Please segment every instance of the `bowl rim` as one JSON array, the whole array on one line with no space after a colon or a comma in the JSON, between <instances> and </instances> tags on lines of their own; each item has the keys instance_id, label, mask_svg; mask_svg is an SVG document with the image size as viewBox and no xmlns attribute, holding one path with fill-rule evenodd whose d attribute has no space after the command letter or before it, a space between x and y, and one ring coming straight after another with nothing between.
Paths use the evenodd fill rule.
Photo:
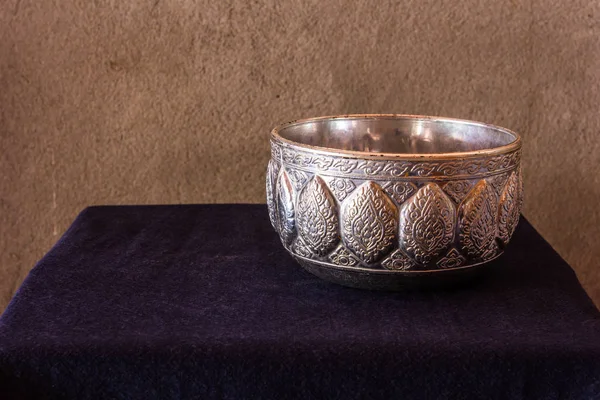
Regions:
<instances>
[{"instance_id":1,"label":"bowl rim","mask_svg":"<svg viewBox=\"0 0 600 400\"><path fill-rule=\"evenodd\" d=\"M270 135L270 139L292 147L306 149L319 154L332 155L364 159L420 160L427 159L446 159L473 158L485 156L492 156L514 152L522 148L522 142L521 137L518 133L503 127L473 120L434 116L406 114L341 114L300 119L287 122L279 125L272 129ZM319 121L337 119L407 119L438 122L446 122L467 125L478 126L506 133L514 136L515 140L506 145L470 151L435 153L380 153L340 149L304 144L282 137L279 132L286 128L296 125Z\"/></svg>"}]
</instances>

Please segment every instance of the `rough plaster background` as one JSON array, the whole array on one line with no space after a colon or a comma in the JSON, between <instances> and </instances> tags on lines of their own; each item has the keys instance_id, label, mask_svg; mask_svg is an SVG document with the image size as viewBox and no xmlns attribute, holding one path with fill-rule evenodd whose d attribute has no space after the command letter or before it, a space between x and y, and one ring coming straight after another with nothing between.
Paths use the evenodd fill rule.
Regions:
<instances>
[{"instance_id":1,"label":"rough plaster background","mask_svg":"<svg viewBox=\"0 0 600 400\"><path fill-rule=\"evenodd\" d=\"M341 113L415 113L475 119L506 126L523 134L526 195L525 214L548 240L570 262L595 301L600 303L600 274L596 268L600 235L600 138L600 2L592 0L454 1L308 1L74 0L6 0L0 7L0 307L1 311L35 262L51 247L81 209L91 204L140 203L264 202L263 181L268 152L267 134L274 125L290 119Z\"/></svg>"}]
</instances>

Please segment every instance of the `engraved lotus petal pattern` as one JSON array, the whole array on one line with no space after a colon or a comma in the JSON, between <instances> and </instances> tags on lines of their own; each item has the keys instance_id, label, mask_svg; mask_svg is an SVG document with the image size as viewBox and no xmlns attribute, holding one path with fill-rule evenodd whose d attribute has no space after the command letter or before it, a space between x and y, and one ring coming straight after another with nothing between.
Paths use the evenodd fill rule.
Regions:
<instances>
[{"instance_id":1,"label":"engraved lotus petal pattern","mask_svg":"<svg viewBox=\"0 0 600 400\"><path fill-rule=\"evenodd\" d=\"M400 243L405 252L420 264L427 264L449 247L453 240L455 223L455 210L453 204L436 183L428 183L417 191L415 195L406 201L402 208L400 215Z\"/></svg>"},{"instance_id":2,"label":"engraved lotus petal pattern","mask_svg":"<svg viewBox=\"0 0 600 400\"><path fill-rule=\"evenodd\" d=\"M364 262L370 264L377 261L393 248L396 239L397 221L397 209L393 203L376 183L369 181L360 186L353 194L346 199L342 205L342 238L346 246Z\"/></svg>"},{"instance_id":3,"label":"engraved lotus petal pattern","mask_svg":"<svg viewBox=\"0 0 600 400\"><path fill-rule=\"evenodd\" d=\"M270 221L274 229L278 232L277 211L275 194L276 192L276 182L277 178L276 170L278 169L277 165L275 161L271 159L268 164L266 176L266 193L267 203Z\"/></svg>"},{"instance_id":4,"label":"engraved lotus petal pattern","mask_svg":"<svg viewBox=\"0 0 600 400\"><path fill-rule=\"evenodd\" d=\"M414 261L400 250L397 249L387 258L383 260L381 264L385 268L389 270L400 270L404 271L412 269L416 265Z\"/></svg>"},{"instance_id":5,"label":"engraved lotus petal pattern","mask_svg":"<svg viewBox=\"0 0 600 400\"><path fill-rule=\"evenodd\" d=\"M523 187L524 183L523 182L522 167L519 167L518 172L518 180L519 186L518 184L519 190L519 199L518 203L519 212L520 214L523 208L524 198L524 191Z\"/></svg>"},{"instance_id":6,"label":"engraved lotus petal pattern","mask_svg":"<svg viewBox=\"0 0 600 400\"><path fill-rule=\"evenodd\" d=\"M513 172L509 178L500 197L498 212L498 236L504 245L507 245L519 221L520 209L520 196L519 179L517 173Z\"/></svg>"},{"instance_id":7,"label":"engraved lotus petal pattern","mask_svg":"<svg viewBox=\"0 0 600 400\"><path fill-rule=\"evenodd\" d=\"M436 264L439 268L445 269L450 268L456 268L460 266L465 263L466 259L465 257L461 255L459 251L453 248L446 254L446 256L440 259Z\"/></svg>"},{"instance_id":8,"label":"engraved lotus petal pattern","mask_svg":"<svg viewBox=\"0 0 600 400\"><path fill-rule=\"evenodd\" d=\"M496 175L488 178L486 179L488 183L493 187L494 193L498 196L500 196L503 190L508 178L508 174L499 174L501 175Z\"/></svg>"},{"instance_id":9,"label":"engraved lotus petal pattern","mask_svg":"<svg viewBox=\"0 0 600 400\"><path fill-rule=\"evenodd\" d=\"M443 189L447 194L455 203L459 204L467 195L474 185L473 181L465 180L460 180L456 181L451 181L447 183L443 186Z\"/></svg>"},{"instance_id":10,"label":"engraved lotus petal pattern","mask_svg":"<svg viewBox=\"0 0 600 400\"><path fill-rule=\"evenodd\" d=\"M334 178L329 181L329 187L339 201L343 201L356 187L356 186L352 181L348 179L338 178Z\"/></svg>"},{"instance_id":11,"label":"engraved lotus petal pattern","mask_svg":"<svg viewBox=\"0 0 600 400\"><path fill-rule=\"evenodd\" d=\"M400 182L389 182L383 186L384 190L400 205L417 191L417 187L412 183L399 181Z\"/></svg>"},{"instance_id":12,"label":"engraved lotus petal pattern","mask_svg":"<svg viewBox=\"0 0 600 400\"><path fill-rule=\"evenodd\" d=\"M297 221L298 229L301 236L308 249L319 256L323 256L335 248L339 241L338 224L338 217L335 200L324 182L318 175L311 179L300 193L298 198Z\"/></svg>"},{"instance_id":13,"label":"engraved lotus petal pattern","mask_svg":"<svg viewBox=\"0 0 600 400\"><path fill-rule=\"evenodd\" d=\"M473 189L464 201L459 211L460 231L459 239L463 250L470 256L475 257L481 257L489 252L490 248L495 243L496 227L496 197L491 186L484 180L480 180Z\"/></svg>"},{"instance_id":14,"label":"engraved lotus petal pattern","mask_svg":"<svg viewBox=\"0 0 600 400\"><path fill-rule=\"evenodd\" d=\"M332 262L337 265L346 266L357 266L360 262L356 257L343 246L339 246L334 252L330 254L329 259Z\"/></svg>"},{"instance_id":15,"label":"engraved lotus petal pattern","mask_svg":"<svg viewBox=\"0 0 600 400\"><path fill-rule=\"evenodd\" d=\"M494 258L498 255L499 251L499 247L497 242L495 239L490 245L490 247L485 251L481 257L481 261L486 261L490 260Z\"/></svg>"},{"instance_id":16,"label":"engraved lotus petal pattern","mask_svg":"<svg viewBox=\"0 0 600 400\"><path fill-rule=\"evenodd\" d=\"M277 209L280 235L284 245L289 246L296 234L296 226L294 204L294 190L288 176L286 171L282 170L279 176L279 179L277 187Z\"/></svg>"},{"instance_id":17,"label":"engraved lotus petal pattern","mask_svg":"<svg viewBox=\"0 0 600 400\"><path fill-rule=\"evenodd\" d=\"M289 178L292 183L293 186L296 191L299 191L309 179L309 175L305 172L299 170L291 169L288 172L288 174Z\"/></svg>"}]
</instances>

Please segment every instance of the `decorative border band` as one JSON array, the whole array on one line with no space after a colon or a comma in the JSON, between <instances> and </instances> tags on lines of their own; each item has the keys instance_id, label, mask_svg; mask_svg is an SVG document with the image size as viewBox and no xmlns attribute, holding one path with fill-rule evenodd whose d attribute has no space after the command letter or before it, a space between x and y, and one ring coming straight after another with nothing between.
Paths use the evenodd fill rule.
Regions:
<instances>
[{"instance_id":1,"label":"decorative border band","mask_svg":"<svg viewBox=\"0 0 600 400\"><path fill-rule=\"evenodd\" d=\"M372 274L391 275L402 275L406 276L413 275L425 275L432 274L439 275L439 273L449 273L453 271L465 270L468 269L492 262L504 254L504 252L500 251L493 257L483 262L476 262L458 267L439 269L407 270L389 270L381 268L371 268L351 266L344 266L310 258L301 255L293 252L289 249L285 249L288 251L299 261L332 269L332 270L354 272L360 272Z\"/></svg>"},{"instance_id":2,"label":"decorative border band","mask_svg":"<svg viewBox=\"0 0 600 400\"><path fill-rule=\"evenodd\" d=\"M509 153L456 160L437 160L433 159L425 161L399 160L383 160L363 159L318 153L271 140L272 158L287 166L309 172L332 176L342 176L347 178L366 179L383 179L390 180L403 179L442 178L474 178L488 176L497 174L515 169L519 164L521 156L521 149L519 148Z\"/></svg>"}]
</instances>

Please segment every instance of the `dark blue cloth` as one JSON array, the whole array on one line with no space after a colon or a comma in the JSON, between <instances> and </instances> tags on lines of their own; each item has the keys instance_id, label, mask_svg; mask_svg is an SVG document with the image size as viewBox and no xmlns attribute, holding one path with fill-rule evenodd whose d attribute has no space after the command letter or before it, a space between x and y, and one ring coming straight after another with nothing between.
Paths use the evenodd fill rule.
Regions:
<instances>
[{"instance_id":1,"label":"dark blue cloth","mask_svg":"<svg viewBox=\"0 0 600 400\"><path fill-rule=\"evenodd\" d=\"M470 286L454 290L393 293L361 291L324 282L302 270L283 249L269 223L265 205L186 205L94 207L84 210L52 250L33 269L0 320L0 399L352 399L591 399L600 397L600 316L569 267L524 219L495 272Z\"/></svg>"}]
</instances>

